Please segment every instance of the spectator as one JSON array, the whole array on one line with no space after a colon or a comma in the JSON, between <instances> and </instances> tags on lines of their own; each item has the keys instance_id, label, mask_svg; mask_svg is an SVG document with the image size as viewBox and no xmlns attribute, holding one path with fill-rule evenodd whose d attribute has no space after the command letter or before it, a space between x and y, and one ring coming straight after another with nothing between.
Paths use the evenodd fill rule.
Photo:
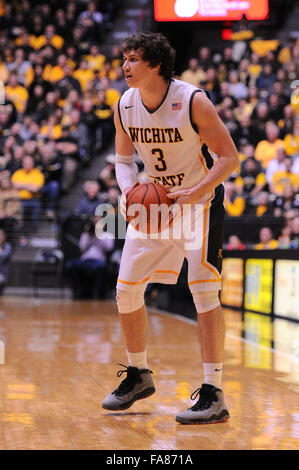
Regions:
<instances>
[{"instance_id":1,"label":"spectator","mask_svg":"<svg viewBox=\"0 0 299 470\"><path fill-rule=\"evenodd\" d=\"M240 81L239 76L237 71L233 70L229 72L229 93L237 100L241 98L247 98L248 92L246 85Z\"/></svg>"},{"instance_id":2,"label":"spectator","mask_svg":"<svg viewBox=\"0 0 299 470\"><path fill-rule=\"evenodd\" d=\"M236 186L239 188L240 192L245 193L246 198L253 198L263 190L266 184L266 180L265 175L260 169L258 163L254 158L251 157L242 162L240 175L236 179Z\"/></svg>"},{"instance_id":3,"label":"spectator","mask_svg":"<svg viewBox=\"0 0 299 470\"><path fill-rule=\"evenodd\" d=\"M299 249L299 216L295 216L297 217L294 217L291 223L291 237L290 235L291 241L291 248Z\"/></svg>"},{"instance_id":4,"label":"spectator","mask_svg":"<svg viewBox=\"0 0 299 470\"><path fill-rule=\"evenodd\" d=\"M265 172L266 176L266 180L269 186L272 184L273 175L277 172L280 171L285 171L285 161L286 155L285 150L283 146L279 147L278 146L276 153L276 157L272 160L269 163L267 167Z\"/></svg>"},{"instance_id":5,"label":"spectator","mask_svg":"<svg viewBox=\"0 0 299 470\"><path fill-rule=\"evenodd\" d=\"M188 69L187 69L183 72L181 76L181 80L189 83L197 87L199 86L200 82L202 82L206 80L206 74L199 65L199 61L195 58L191 58L189 61L188 65Z\"/></svg>"},{"instance_id":6,"label":"spectator","mask_svg":"<svg viewBox=\"0 0 299 470\"><path fill-rule=\"evenodd\" d=\"M48 120L43 125L40 130L41 135L46 139L51 140L60 138L62 134L62 128L60 123L60 119L57 115L56 113L54 114L49 116Z\"/></svg>"},{"instance_id":7,"label":"spectator","mask_svg":"<svg viewBox=\"0 0 299 470\"><path fill-rule=\"evenodd\" d=\"M262 69L262 70L257 79L256 84L257 88L259 89L262 94L263 98L267 98L272 91L275 79L275 74L273 73L273 69L271 65L272 64L265 64Z\"/></svg>"},{"instance_id":8,"label":"spectator","mask_svg":"<svg viewBox=\"0 0 299 470\"><path fill-rule=\"evenodd\" d=\"M27 60L25 60L25 54L23 49L21 48L16 48L15 50L14 61L9 63L6 68L10 71L8 72L13 72L16 74L17 80L22 86L26 86L27 85L29 81L29 77L33 75L33 69L30 62Z\"/></svg>"},{"instance_id":9,"label":"spectator","mask_svg":"<svg viewBox=\"0 0 299 470\"><path fill-rule=\"evenodd\" d=\"M110 81L107 77L103 77L101 80L101 90L105 90L105 103L113 110L114 110L120 98L120 94L117 89L114 89L111 85Z\"/></svg>"},{"instance_id":10,"label":"spectator","mask_svg":"<svg viewBox=\"0 0 299 470\"><path fill-rule=\"evenodd\" d=\"M227 214L232 217L240 217L243 213L245 211L246 205L244 198L239 194L236 191L236 187L235 183L227 181L225 184L225 203Z\"/></svg>"},{"instance_id":11,"label":"spectator","mask_svg":"<svg viewBox=\"0 0 299 470\"><path fill-rule=\"evenodd\" d=\"M118 91L121 96L128 88L126 81L124 78L124 75L121 67L119 66L117 66L114 70L115 74L115 78L110 82L110 86L114 89Z\"/></svg>"},{"instance_id":12,"label":"spectator","mask_svg":"<svg viewBox=\"0 0 299 470\"><path fill-rule=\"evenodd\" d=\"M104 18L101 12L96 10L97 6L95 1L90 1L87 6L87 10L83 11L79 16L78 20L78 24L82 26L87 32L87 37L89 42L96 41L100 41L102 36Z\"/></svg>"},{"instance_id":13,"label":"spectator","mask_svg":"<svg viewBox=\"0 0 299 470\"><path fill-rule=\"evenodd\" d=\"M258 244L254 245L254 248L257 250L274 249L278 248L279 244L278 240L277 240L273 238L273 234L270 228L268 227L264 227L260 230L259 234L259 238L260 240Z\"/></svg>"},{"instance_id":14,"label":"spectator","mask_svg":"<svg viewBox=\"0 0 299 470\"><path fill-rule=\"evenodd\" d=\"M267 168L270 161L276 157L277 149L279 147L284 147L284 142L278 138L279 134L279 128L273 122L269 121L266 126L266 139L259 142L257 145L255 152L255 158L262 163L263 168Z\"/></svg>"},{"instance_id":15,"label":"spectator","mask_svg":"<svg viewBox=\"0 0 299 470\"><path fill-rule=\"evenodd\" d=\"M49 219L53 219L55 216L55 212L54 212L57 207L57 203L60 189L60 182L62 170L62 164L61 160L55 153L55 148L53 144L49 143L41 147L41 161L40 168L44 176L45 183L42 189L42 197L44 205L46 212L46 217Z\"/></svg>"},{"instance_id":16,"label":"spectator","mask_svg":"<svg viewBox=\"0 0 299 470\"><path fill-rule=\"evenodd\" d=\"M217 71L217 78L220 84L226 81L227 79L228 73L227 68L225 63L221 62L218 64Z\"/></svg>"},{"instance_id":17,"label":"spectator","mask_svg":"<svg viewBox=\"0 0 299 470\"><path fill-rule=\"evenodd\" d=\"M264 136L264 134L257 126L252 123L251 119L248 115L244 114L240 121L240 125L232 135L234 141L235 141L237 148L238 148L242 139L246 139L249 143L255 146L258 142L262 140Z\"/></svg>"},{"instance_id":18,"label":"spectator","mask_svg":"<svg viewBox=\"0 0 299 470\"><path fill-rule=\"evenodd\" d=\"M204 70L205 70L211 66L212 64L211 53L210 48L204 46L200 48L199 53L199 58L198 62L200 67Z\"/></svg>"},{"instance_id":19,"label":"spectator","mask_svg":"<svg viewBox=\"0 0 299 470\"><path fill-rule=\"evenodd\" d=\"M217 103L219 101L220 91L220 86L217 78L216 71L214 67L209 67L206 71L206 78L204 82L204 87L208 92L210 96L210 98L213 103Z\"/></svg>"},{"instance_id":20,"label":"spectator","mask_svg":"<svg viewBox=\"0 0 299 470\"><path fill-rule=\"evenodd\" d=\"M88 62L85 60L81 60L79 66L77 70L73 72L73 77L79 81L81 87L82 93L86 90L88 83L89 82L93 80L94 76L94 75L93 71L89 68L88 67Z\"/></svg>"},{"instance_id":21,"label":"spectator","mask_svg":"<svg viewBox=\"0 0 299 470\"><path fill-rule=\"evenodd\" d=\"M286 157L284 160L285 169L274 172L271 183L270 188L271 192L279 196L283 195L286 186L290 186L296 194L299 189L299 176L292 172L292 165L293 163L291 157Z\"/></svg>"},{"instance_id":22,"label":"spectator","mask_svg":"<svg viewBox=\"0 0 299 470\"><path fill-rule=\"evenodd\" d=\"M269 108L266 102L258 102L252 113L252 119L254 123L260 130L260 131L264 132L264 136L265 138L265 133L266 125L269 119Z\"/></svg>"},{"instance_id":23,"label":"spectator","mask_svg":"<svg viewBox=\"0 0 299 470\"><path fill-rule=\"evenodd\" d=\"M117 183L115 173L115 155L113 154L108 154L105 160L106 164L105 166L101 171L99 175L98 179L103 190L108 190L110 186L111 187L112 187L118 184Z\"/></svg>"},{"instance_id":24,"label":"spectator","mask_svg":"<svg viewBox=\"0 0 299 470\"><path fill-rule=\"evenodd\" d=\"M6 242L6 239L4 230L0 229L0 297L3 293L4 288L6 285L8 280L9 268L12 251L12 249L10 243Z\"/></svg>"},{"instance_id":25,"label":"spectator","mask_svg":"<svg viewBox=\"0 0 299 470\"><path fill-rule=\"evenodd\" d=\"M284 139L284 142L287 155L292 156L299 156L299 118L297 118L294 124L293 131L291 134L287 134Z\"/></svg>"},{"instance_id":26,"label":"spectator","mask_svg":"<svg viewBox=\"0 0 299 470\"><path fill-rule=\"evenodd\" d=\"M257 77L258 77L262 70L262 66L260 62L260 58L257 53L253 52L252 53L250 57L250 63L248 66L248 71L253 82L256 82Z\"/></svg>"},{"instance_id":27,"label":"spectator","mask_svg":"<svg viewBox=\"0 0 299 470\"><path fill-rule=\"evenodd\" d=\"M45 80L49 81L53 85L54 85L65 77L65 69L67 58L65 54L61 53L60 55L59 53L57 60L57 64L52 66L51 64L46 65L43 76Z\"/></svg>"},{"instance_id":28,"label":"spectator","mask_svg":"<svg viewBox=\"0 0 299 470\"><path fill-rule=\"evenodd\" d=\"M73 294L73 299L82 299L84 284L87 277L92 289L91 297L95 299L104 298L105 294L105 275L107 264L107 257L114 247L114 242L113 235L107 232L103 232L101 225L100 218L93 218L92 221L87 223L80 238L79 244L82 255L78 259L69 260L66 265L66 269L71 279Z\"/></svg>"},{"instance_id":29,"label":"spectator","mask_svg":"<svg viewBox=\"0 0 299 470\"><path fill-rule=\"evenodd\" d=\"M19 194L18 190L13 187L10 177L7 175L0 179L0 227L2 227L6 233L8 241L12 241L13 240L18 223L21 219L21 206Z\"/></svg>"},{"instance_id":30,"label":"spectator","mask_svg":"<svg viewBox=\"0 0 299 470\"><path fill-rule=\"evenodd\" d=\"M292 230L290 226L288 225L286 225L282 228L281 233L278 238L279 246L280 249L289 249L291 246L291 240Z\"/></svg>"},{"instance_id":31,"label":"spectator","mask_svg":"<svg viewBox=\"0 0 299 470\"><path fill-rule=\"evenodd\" d=\"M6 87L5 91L8 98L9 99L13 102L16 108L18 113L22 114L25 111L27 103L28 97L29 97L28 92L25 87L19 84L16 73L10 73L8 84Z\"/></svg>"},{"instance_id":32,"label":"spectator","mask_svg":"<svg viewBox=\"0 0 299 470\"><path fill-rule=\"evenodd\" d=\"M291 209L298 210L299 208L299 199L295 198L294 192L291 186L285 186L282 196L279 196L275 199L274 204L274 214L276 217L280 217L285 215L288 211L293 210Z\"/></svg>"},{"instance_id":33,"label":"spectator","mask_svg":"<svg viewBox=\"0 0 299 470\"><path fill-rule=\"evenodd\" d=\"M102 142L102 147L106 148L109 142L111 142L114 130L113 126L112 115L112 111L111 107L105 102L106 94L104 90L98 90L96 97L96 103L95 114L99 120L98 125L101 130L101 134L97 130L96 140L97 138L97 143Z\"/></svg>"},{"instance_id":34,"label":"spectator","mask_svg":"<svg viewBox=\"0 0 299 470\"><path fill-rule=\"evenodd\" d=\"M92 156L94 153L94 151L101 150L103 145L102 136L102 128L100 124L99 119L95 113L96 108L93 100L89 98L85 98L82 102L80 121L84 125L87 132L89 145L89 152Z\"/></svg>"},{"instance_id":35,"label":"spectator","mask_svg":"<svg viewBox=\"0 0 299 470\"><path fill-rule=\"evenodd\" d=\"M270 194L264 191L258 195L257 200L257 204L252 213L252 215L254 215L257 217L272 216L274 215L273 208L273 207L270 201L269 195Z\"/></svg>"},{"instance_id":36,"label":"spectator","mask_svg":"<svg viewBox=\"0 0 299 470\"><path fill-rule=\"evenodd\" d=\"M24 213L23 214L27 223L27 213L28 215L28 220L31 220L32 224L32 228L35 232L37 228L41 205L40 202L40 192L44 184L44 177L42 173L39 169L34 167L34 158L30 155L25 155L22 162L23 168L15 172L12 176L12 182L15 188L19 189L19 195L21 199Z\"/></svg>"},{"instance_id":37,"label":"spectator","mask_svg":"<svg viewBox=\"0 0 299 470\"><path fill-rule=\"evenodd\" d=\"M279 97L279 95L275 93L271 93L271 94L268 99L269 109L269 117L271 121L277 122L281 119L283 118L283 106L280 102Z\"/></svg>"},{"instance_id":38,"label":"spectator","mask_svg":"<svg viewBox=\"0 0 299 470\"><path fill-rule=\"evenodd\" d=\"M75 212L78 214L91 216L95 215L96 208L100 205L103 201L99 194L100 186L97 181L91 180L87 180L84 184L84 190L85 194L79 199Z\"/></svg>"},{"instance_id":39,"label":"spectator","mask_svg":"<svg viewBox=\"0 0 299 470\"><path fill-rule=\"evenodd\" d=\"M71 136L70 126L64 126L62 129L62 134L60 138L56 139L55 144L55 148L58 155L62 163L61 191L68 192L73 184L78 170L80 165L80 161L78 141L75 137Z\"/></svg>"},{"instance_id":40,"label":"spectator","mask_svg":"<svg viewBox=\"0 0 299 470\"><path fill-rule=\"evenodd\" d=\"M98 44L95 43L90 46L90 53L83 58L87 61L88 67L91 71L100 70L103 68L106 58L102 53L101 55Z\"/></svg>"},{"instance_id":41,"label":"spectator","mask_svg":"<svg viewBox=\"0 0 299 470\"><path fill-rule=\"evenodd\" d=\"M237 64L235 62L232 57L232 47L225 47L224 51L223 52L223 62L224 62L226 66L228 71L233 70L234 70L237 68Z\"/></svg>"},{"instance_id":42,"label":"spectator","mask_svg":"<svg viewBox=\"0 0 299 470\"><path fill-rule=\"evenodd\" d=\"M285 89L284 91L284 86L282 82L277 80L276 80L273 85L273 92L278 98L278 103L279 105L282 109L289 104L289 96L287 96Z\"/></svg>"},{"instance_id":43,"label":"spectator","mask_svg":"<svg viewBox=\"0 0 299 470\"><path fill-rule=\"evenodd\" d=\"M246 246L240 239L237 235L231 235L229 238L228 243L226 248L229 250L242 250L246 249Z\"/></svg>"},{"instance_id":44,"label":"spectator","mask_svg":"<svg viewBox=\"0 0 299 470\"><path fill-rule=\"evenodd\" d=\"M252 80L248 69L249 65L249 60L247 59L242 59L239 65L239 70L238 68L239 75L239 79L246 87L247 90L251 84L254 84L254 81Z\"/></svg>"},{"instance_id":45,"label":"spectator","mask_svg":"<svg viewBox=\"0 0 299 470\"><path fill-rule=\"evenodd\" d=\"M81 95L81 86L79 80L78 80L73 76L73 72L71 67L67 63L63 66L63 70L64 76L58 82L57 80L56 86L60 93L60 97L64 99L65 99L67 95L71 93L72 91L76 91L78 95Z\"/></svg>"}]
</instances>

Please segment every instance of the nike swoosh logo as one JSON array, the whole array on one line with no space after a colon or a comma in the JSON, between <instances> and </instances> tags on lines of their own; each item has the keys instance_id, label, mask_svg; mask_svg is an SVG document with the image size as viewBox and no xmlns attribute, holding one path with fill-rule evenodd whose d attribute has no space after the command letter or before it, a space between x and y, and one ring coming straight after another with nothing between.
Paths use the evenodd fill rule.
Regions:
<instances>
[{"instance_id":1,"label":"nike swoosh logo","mask_svg":"<svg viewBox=\"0 0 299 470\"><path fill-rule=\"evenodd\" d=\"M223 369L215 369L215 371L221 371Z\"/></svg>"},{"instance_id":2,"label":"nike swoosh logo","mask_svg":"<svg viewBox=\"0 0 299 470\"><path fill-rule=\"evenodd\" d=\"M125 106L125 109L128 109L134 107L134 105L130 106Z\"/></svg>"}]
</instances>

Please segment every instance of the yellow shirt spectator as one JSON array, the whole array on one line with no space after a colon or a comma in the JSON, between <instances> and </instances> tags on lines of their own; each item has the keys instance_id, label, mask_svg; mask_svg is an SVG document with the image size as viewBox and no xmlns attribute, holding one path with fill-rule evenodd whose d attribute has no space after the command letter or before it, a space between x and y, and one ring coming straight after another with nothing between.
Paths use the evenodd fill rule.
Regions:
<instances>
[{"instance_id":1,"label":"yellow shirt spectator","mask_svg":"<svg viewBox=\"0 0 299 470\"><path fill-rule=\"evenodd\" d=\"M88 63L88 68L92 70L92 71L97 70L101 70L105 62L106 58L103 54L99 54L95 56L90 54L83 57Z\"/></svg>"},{"instance_id":2,"label":"yellow shirt spectator","mask_svg":"<svg viewBox=\"0 0 299 470\"><path fill-rule=\"evenodd\" d=\"M86 89L87 85L89 81L93 80L94 76L93 72L91 69L87 69L85 70L80 68L73 72L74 79L75 78L80 82L81 88L84 92Z\"/></svg>"},{"instance_id":3,"label":"yellow shirt spectator","mask_svg":"<svg viewBox=\"0 0 299 470\"><path fill-rule=\"evenodd\" d=\"M105 99L105 103L112 108L116 105L119 100L121 95L120 94L117 89L112 88L108 88L106 91Z\"/></svg>"},{"instance_id":4,"label":"yellow shirt spectator","mask_svg":"<svg viewBox=\"0 0 299 470\"><path fill-rule=\"evenodd\" d=\"M255 245L254 247L256 250L271 249L275 249L279 246L279 242L277 240L273 239L266 243L262 243L262 242Z\"/></svg>"},{"instance_id":5,"label":"yellow shirt spectator","mask_svg":"<svg viewBox=\"0 0 299 470\"><path fill-rule=\"evenodd\" d=\"M11 179L13 184L35 185L42 189L44 183L44 177L42 173L38 168L34 168L28 172L23 168L18 170L13 174ZM19 195L21 199L32 199L34 195L33 193L25 189L19 189Z\"/></svg>"},{"instance_id":6,"label":"yellow shirt spectator","mask_svg":"<svg viewBox=\"0 0 299 470\"><path fill-rule=\"evenodd\" d=\"M201 82L206 80L206 74L203 70L199 69L195 71L190 69L186 69L182 74L180 79L197 87L199 86Z\"/></svg>"},{"instance_id":7,"label":"yellow shirt spectator","mask_svg":"<svg viewBox=\"0 0 299 470\"><path fill-rule=\"evenodd\" d=\"M240 188L238 189L243 190L244 186L245 184L245 186L249 184L252 185L254 178L254 187L257 186L261 187L262 189L266 184L266 178L264 173L260 173L256 175L256 177L253 176L249 178L247 177L243 178L240 176L237 177L235 183L237 188Z\"/></svg>"},{"instance_id":8,"label":"yellow shirt spectator","mask_svg":"<svg viewBox=\"0 0 299 470\"><path fill-rule=\"evenodd\" d=\"M278 195L282 195L286 186L291 186L295 192L297 192L299 187L299 177L297 174L287 171L279 171L275 172L272 179L273 191Z\"/></svg>"},{"instance_id":9,"label":"yellow shirt spectator","mask_svg":"<svg viewBox=\"0 0 299 470\"><path fill-rule=\"evenodd\" d=\"M250 64L248 67L248 71L251 76L251 77L256 78L258 77L262 69L262 66L259 64Z\"/></svg>"},{"instance_id":10,"label":"yellow shirt spectator","mask_svg":"<svg viewBox=\"0 0 299 470\"><path fill-rule=\"evenodd\" d=\"M43 75L43 79L52 83L54 83L62 79L65 75L65 73L62 67L58 65L57 65L53 67L49 64L47 64L44 70Z\"/></svg>"},{"instance_id":11,"label":"yellow shirt spectator","mask_svg":"<svg viewBox=\"0 0 299 470\"><path fill-rule=\"evenodd\" d=\"M30 34L29 41L29 45L35 50L39 50L43 47L48 43L47 37L44 35L39 36L31 35ZM60 36L58 35L54 35L50 40L50 45L51 45L56 49L61 49L64 43L64 39Z\"/></svg>"},{"instance_id":12,"label":"yellow shirt spectator","mask_svg":"<svg viewBox=\"0 0 299 470\"><path fill-rule=\"evenodd\" d=\"M238 196L232 201L225 200L225 205L228 216L237 217L241 216L245 209L246 205L244 199L240 196Z\"/></svg>"},{"instance_id":13,"label":"yellow shirt spectator","mask_svg":"<svg viewBox=\"0 0 299 470\"><path fill-rule=\"evenodd\" d=\"M26 88L20 85L13 86L9 85L8 84L5 88L5 93L6 91L7 98L13 102L16 108L19 113L23 113L25 110L27 102L29 96L27 91Z\"/></svg>"},{"instance_id":14,"label":"yellow shirt spectator","mask_svg":"<svg viewBox=\"0 0 299 470\"><path fill-rule=\"evenodd\" d=\"M55 124L57 125L51 126L46 125L42 126L40 130L41 134L46 136L50 139L57 139L61 137L62 133L62 128L60 124Z\"/></svg>"},{"instance_id":15,"label":"yellow shirt spectator","mask_svg":"<svg viewBox=\"0 0 299 470\"><path fill-rule=\"evenodd\" d=\"M253 52L258 53L259 57L263 57L270 51L274 51L278 48L279 42L279 40L274 39L276 40L253 40L249 43L251 48Z\"/></svg>"},{"instance_id":16,"label":"yellow shirt spectator","mask_svg":"<svg viewBox=\"0 0 299 470\"><path fill-rule=\"evenodd\" d=\"M277 139L272 143L267 140L263 140L258 143L256 148L255 151L255 156L256 160L260 161L263 167L263 168L267 168L269 162L276 157L276 153L278 148L280 147L284 147L284 143L281 139Z\"/></svg>"},{"instance_id":17,"label":"yellow shirt spectator","mask_svg":"<svg viewBox=\"0 0 299 470\"><path fill-rule=\"evenodd\" d=\"M298 154L299 154L299 135L293 136L295 135L289 134L287 134L284 139L285 147L285 148L287 155L292 156Z\"/></svg>"}]
</instances>

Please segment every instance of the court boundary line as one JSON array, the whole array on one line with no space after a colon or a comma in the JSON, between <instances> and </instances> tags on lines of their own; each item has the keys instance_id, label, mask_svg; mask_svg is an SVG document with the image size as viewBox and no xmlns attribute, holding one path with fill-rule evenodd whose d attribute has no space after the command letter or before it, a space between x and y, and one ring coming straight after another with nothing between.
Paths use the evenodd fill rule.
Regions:
<instances>
[{"instance_id":1,"label":"court boundary line","mask_svg":"<svg viewBox=\"0 0 299 470\"><path fill-rule=\"evenodd\" d=\"M237 340L255 347L256 348L260 348L285 357L291 360L292 362L297 363L299 362L299 358L293 355L276 350L263 345L260 345L252 341L245 338L239 337L235 335L230 333L226 333L226 336L232 339ZM146 306L147 310L159 314L170 317L174 317L181 321L196 326L198 321L183 316L179 314L175 313L168 312L158 308Z\"/></svg>"}]
</instances>

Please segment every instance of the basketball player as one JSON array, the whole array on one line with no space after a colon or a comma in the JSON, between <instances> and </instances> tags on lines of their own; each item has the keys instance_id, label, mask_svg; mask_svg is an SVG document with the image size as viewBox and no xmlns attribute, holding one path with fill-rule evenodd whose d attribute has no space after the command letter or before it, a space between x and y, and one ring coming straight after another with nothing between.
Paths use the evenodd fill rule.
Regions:
<instances>
[{"instance_id":1,"label":"basketball player","mask_svg":"<svg viewBox=\"0 0 299 470\"><path fill-rule=\"evenodd\" d=\"M198 399L194 406L176 415L176 421L182 424L219 422L227 420L229 416L221 388L225 330L223 313L219 301L219 291L221 287L221 253L223 233L224 205L224 189L222 183L238 165L238 153L227 130L205 92L189 84L172 78L175 53L164 36L156 33L138 33L127 38L123 45L124 56L123 71L129 88L120 99L115 114L116 140L116 177L123 194L122 202L137 180L137 170L134 160L135 149L143 161L150 181L158 182L171 190L170 198L180 205L201 204L203 209L201 215L202 244L198 249L186 250L184 240L135 239L129 236L134 228L129 224L122 256L117 287L117 300L120 322L125 343L129 366L119 372L118 377L125 371L127 376L114 391L105 398L102 404L104 409L121 410L129 408L136 400L150 396L156 391L147 362L147 315L144 303L144 292L148 282L176 284L184 258L188 259L188 282L198 314L198 332L203 364L204 384L191 395L192 400Z\"/></svg>"}]
</instances>

